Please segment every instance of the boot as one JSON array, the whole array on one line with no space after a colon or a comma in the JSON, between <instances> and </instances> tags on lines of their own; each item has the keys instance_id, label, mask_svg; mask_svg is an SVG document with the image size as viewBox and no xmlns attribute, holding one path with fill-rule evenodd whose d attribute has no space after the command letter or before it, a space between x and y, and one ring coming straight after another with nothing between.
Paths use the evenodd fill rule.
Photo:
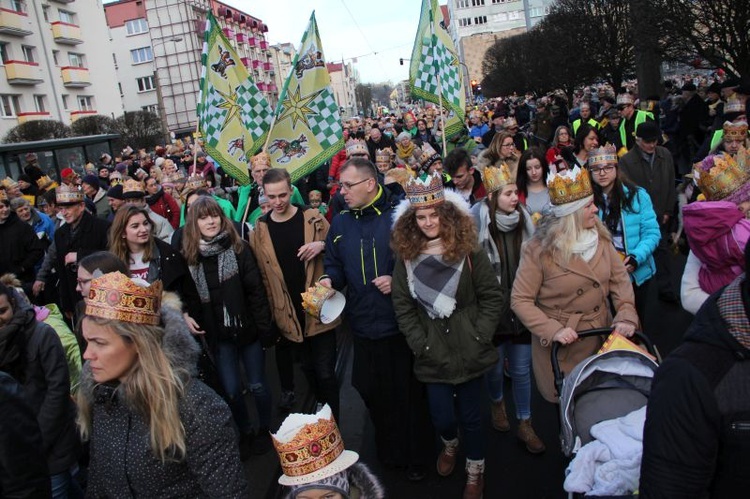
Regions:
<instances>
[{"instance_id":1,"label":"boot","mask_svg":"<svg viewBox=\"0 0 750 499\"><path fill-rule=\"evenodd\" d=\"M491 402L491 416L493 428L501 432L508 432L510 429L510 424L506 412L504 399L499 402Z\"/></svg>"},{"instance_id":2,"label":"boot","mask_svg":"<svg viewBox=\"0 0 750 499\"><path fill-rule=\"evenodd\" d=\"M484 475L485 463L484 459L476 460L467 459L466 465L467 479L463 494L463 499L482 499L483 495L484 481Z\"/></svg>"},{"instance_id":3,"label":"boot","mask_svg":"<svg viewBox=\"0 0 750 499\"><path fill-rule=\"evenodd\" d=\"M544 444L535 432L531 424L531 418L520 420L517 432L518 438L526 444L526 448L530 453L537 454L544 452L546 448Z\"/></svg>"},{"instance_id":4,"label":"boot","mask_svg":"<svg viewBox=\"0 0 750 499\"><path fill-rule=\"evenodd\" d=\"M455 465L458 446L458 437L451 440L446 440L441 437L444 446L438 457L437 464L437 471L440 476L448 476L453 472Z\"/></svg>"}]
</instances>

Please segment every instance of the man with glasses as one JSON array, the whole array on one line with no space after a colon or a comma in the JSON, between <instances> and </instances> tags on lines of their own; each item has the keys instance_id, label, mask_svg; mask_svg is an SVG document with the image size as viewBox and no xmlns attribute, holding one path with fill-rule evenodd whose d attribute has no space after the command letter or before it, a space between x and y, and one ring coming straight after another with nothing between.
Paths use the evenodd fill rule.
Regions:
<instances>
[{"instance_id":1,"label":"man with glasses","mask_svg":"<svg viewBox=\"0 0 750 499\"><path fill-rule=\"evenodd\" d=\"M386 466L407 468L408 479L417 480L424 478L425 452L432 448L433 440L424 389L413 375L413 355L398 327L391 299L391 277L396 259L389 245L393 212L397 202L383 186L378 183L376 166L366 159L354 156L341 167L339 187L348 208L334 218L326 239L324 266L325 276L319 281L325 286L346 291L346 312L353 339L352 385L356 388L368 409L375 429L375 438L379 460Z\"/></svg>"},{"instance_id":2,"label":"man with glasses","mask_svg":"<svg viewBox=\"0 0 750 499\"><path fill-rule=\"evenodd\" d=\"M507 131L513 139L516 150L521 152L525 151L528 147L528 143L523 133L519 133L519 127L518 123L515 118L509 117L504 121L503 126L503 131Z\"/></svg>"},{"instance_id":3,"label":"man with glasses","mask_svg":"<svg viewBox=\"0 0 750 499\"><path fill-rule=\"evenodd\" d=\"M620 149L617 154L621 156L635 147L635 134L636 130L639 126L647 121L654 122L654 117L652 113L645 111L635 109L633 96L628 93L617 96L617 108L620 113L621 121L619 129L620 137Z\"/></svg>"},{"instance_id":4,"label":"man with glasses","mask_svg":"<svg viewBox=\"0 0 750 499\"><path fill-rule=\"evenodd\" d=\"M670 274L670 261L668 245L670 221L676 204L675 173L672 155L666 148L657 145L660 134L658 126L652 121L645 121L638 126L635 141L635 147L619 159L619 167L624 174L637 185L645 189L651 198L662 235L659 245L654 253L657 269L656 278L659 289L659 297L665 302L678 303L678 296L673 289Z\"/></svg>"}]
</instances>

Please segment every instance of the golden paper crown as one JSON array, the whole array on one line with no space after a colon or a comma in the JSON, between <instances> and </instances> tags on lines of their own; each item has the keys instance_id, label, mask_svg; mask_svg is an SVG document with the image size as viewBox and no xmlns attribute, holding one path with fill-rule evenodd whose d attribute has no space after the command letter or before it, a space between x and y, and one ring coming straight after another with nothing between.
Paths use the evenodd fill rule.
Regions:
<instances>
[{"instance_id":1,"label":"golden paper crown","mask_svg":"<svg viewBox=\"0 0 750 499\"><path fill-rule=\"evenodd\" d=\"M369 158L369 151L365 142L361 140L355 139L350 139L346 144L346 154L348 159L355 155L363 154Z\"/></svg>"},{"instance_id":2,"label":"golden paper crown","mask_svg":"<svg viewBox=\"0 0 750 499\"><path fill-rule=\"evenodd\" d=\"M589 173L585 168L583 169L576 165L572 170L568 170L558 173L549 173L547 179L547 185L549 189L550 202L554 205L561 205L582 199L593 194Z\"/></svg>"},{"instance_id":3,"label":"golden paper crown","mask_svg":"<svg viewBox=\"0 0 750 499\"><path fill-rule=\"evenodd\" d=\"M140 181L132 179L127 179L123 184L123 198L137 198L145 196L145 189L143 183Z\"/></svg>"},{"instance_id":4,"label":"golden paper crown","mask_svg":"<svg viewBox=\"0 0 750 499\"><path fill-rule=\"evenodd\" d=\"M515 183L515 179L513 179L509 168L506 163L502 163L499 168L491 165L485 167L482 173L482 181L486 191L489 193L497 191L501 189L506 185L513 183Z\"/></svg>"},{"instance_id":5,"label":"golden paper crown","mask_svg":"<svg viewBox=\"0 0 750 499\"><path fill-rule=\"evenodd\" d=\"M723 124L723 136L724 140L744 140L748 138L748 123L743 121L734 123L728 121Z\"/></svg>"},{"instance_id":6,"label":"golden paper crown","mask_svg":"<svg viewBox=\"0 0 750 499\"><path fill-rule=\"evenodd\" d=\"M36 183L39 189L48 189L55 188L57 187L57 183L48 176L46 175L41 177L36 181Z\"/></svg>"},{"instance_id":7,"label":"golden paper crown","mask_svg":"<svg viewBox=\"0 0 750 499\"><path fill-rule=\"evenodd\" d=\"M390 147L382 149L377 149L375 156L375 164L390 164L392 160L393 154L394 154Z\"/></svg>"},{"instance_id":8,"label":"golden paper crown","mask_svg":"<svg viewBox=\"0 0 750 499\"><path fill-rule=\"evenodd\" d=\"M272 435L273 443L279 457L283 473L288 477L299 477L314 474L334 462L344 451L344 443L332 413L327 417L321 417L319 412L317 422L305 424L298 429L294 428L296 432L291 440L283 442L277 439L292 415L285 421L277 435Z\"/></svg>"},{"instance_id":9,"label":"golden paper crown","mask_svg":"<svg viewBox=\"0 0 750 499\"><path fill-rule=\"evenodd\" d=\"M744 114L746 110L746 104L743 99L739 99L736 95L733 95L729 98L728 98L723 110L725 114L730 113L737 113Z\"/></svg>"},{"instance_id":10,"label":"golden paper crown","mask_svg":"<svg viewBox=\"0 0 750 499\"><path fill-rule=\"evenodd\" d=\"M418 209L434 207L443 203L445 199L442 177L437 171L432 174L424 174L420 177L409 179L406 186L406 197L412 206Z\"/></svg>"},{"instance_id":11,"label":"golden paper crown","mask_svg":"<svg viewBox=\"0 0 750 499\"><path fill-rule=\"evenodd\" d=\"M0 188L0 200L1 202L5 202L8 201L8 198L6 190L4 188Z\"/></svg>"},{"instance_id":12,"label":"golden paper crown","mask_svg":"<svg viewBox=\"0 0 750 499\"><path fill-rule=\"evenodd\" d=\"M262 151L257 154L251 157L251 168L262 164L270 167L271 163L271 156L266 152Z\"/></svg>"},{"instance_id":13,"label":"golden paper crown","mask_svg":"<svg viewBox=\"0 0 750 499\"><path fill-rule=\"evenodd\" d=\"M608 143L608 145L595 149L589 153L588 160L588 166L590 167L607 165L608 164L617 164L618 160L617 151L614 145Z\"/></svg>"},{"instance_id":14,"label":"golden paper crown","mask_svg":"<svg viewBox=\"0 0 750 499\"><path fill-rule=\"evenodd\" d=\"M64 184L56 189L56 203L59 205L72 204L79 203L84 201L84 197L83 192L74 186L69 186Z\"/></svg>"},{"instance_id":15,"label":"golden paper crown","mask_svg":"<svg viewBox=\"0 0 750 499\"><path fill-rule=\"evenodd\" d=\"M162 281L157 281L147 287L140 285L130 278L119 272L112 272L92 280L89 295L86 301L85 315L108 319L139 324L158 325L160 321L160 309L162 294Z\"/></svg>"},{"instance_id":16,"label":"golden paper crown","mask_svg":"<svg viewBox=\"0 0 750 499\"><path fill-rule=\"evenodd\" d=\"M314 317L319 319L323 303L329 298L335 294L334 290L318 284L318 285L311 287L305 292L301 293L302 299L302 306L305 312Z\"/></svg>"},{"instance_id":17,"label":"golden paper crown","mask_svg":"<svg viewBox=\"0 0 750 499\"><path fill-rule=\"evenodd\" d=\"M0 181L0 184L7 189L11 189L17 187L18 183L10 177L6 177Z\"/></svg>"},{"instance_id":18,"label":"golden paper crown","mask_svg":"<svg viewBox=\"0 0 750 499\"><path fill-rule=\"evenodd\" d=\"M742 164L726 153L708 156L701 162L693 165L693 176L702 193L711 201L724 200L740 189L744 189L744 185L750 180L750 174L742 166L747 163L747 152L743 147L737 156L743 159Z\"/></svg>"},{"instance_id":19,"label":"golden paper crown","mask_svg":"<svg viewBox=\"0 0 750 499\"><path fill-rule=\"evenodd\" d=\"M617 97L616 101L616 105L630 105L634 104L634 99L632 95L628 93L623 93L625 94L619 94Z\"/></svg>"},{"instance_id":20,"label":"golden paper crown","mask_svg":"<svg viewBox=\"0 0 750 499\"><path fill-rule=\"evenodd\" d=\"M200 189L206 189L207 185L205 178L199 175L192 175L186 180L184 188L184 192L193 192Z\"/></svg>"}]
</instances>

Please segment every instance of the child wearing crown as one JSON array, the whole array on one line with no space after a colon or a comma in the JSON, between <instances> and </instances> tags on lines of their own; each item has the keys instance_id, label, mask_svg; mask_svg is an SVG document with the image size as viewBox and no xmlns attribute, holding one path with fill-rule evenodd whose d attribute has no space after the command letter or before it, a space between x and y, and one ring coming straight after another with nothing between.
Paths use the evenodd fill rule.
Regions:
<instances>
[{"instance_id":1,"label":"child wearing crown","mask_svg":"<svg viewBox=\"0 0 750 499\"><path fill-rule=\"evenodd\" d=\"M498 362L498 355L492 344L503 303L503 294L486 253L476 245L476 230L466 202L455 192L444 189L441 175L437 172L410 180L406 186L406 200L400 204L395 215L392 244L398 259L393 275L392 290L393 304L399 326L415 356L414 372L418 380L426 384L432 421L444 445L437 462L437 472L445 477L454 471L459 441L457 432L460 427L467 459L466 463L467 479L463 498L468 499L481 498L484 484L484 436L479 415L484 383L484 375ZM461 409L456 413L455 398Z\"/></svg>"}]
</instances>

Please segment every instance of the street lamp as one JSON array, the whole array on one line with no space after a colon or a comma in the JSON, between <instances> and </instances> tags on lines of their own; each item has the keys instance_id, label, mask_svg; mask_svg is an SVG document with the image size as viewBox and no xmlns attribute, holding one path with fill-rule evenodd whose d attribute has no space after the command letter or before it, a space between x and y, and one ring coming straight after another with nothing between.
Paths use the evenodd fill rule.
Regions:
<instances>
[{"instance_id":1,"label":"street lamp","mask_svg":"<svg viewBox=\"0 0 750 499\"><path fill-rule=\"evenodd\" d=\"M152 42L152 52L154 63L154 73L153 78L157 93L157 106L159 113L159 117L161 124L162 131L165 141L165 145L171 142L171 137L168 130L165 105L164 105L162 92L159 77L157 60L155 52L155 46L163 45L168 42L172 42L176 43L182 41L183 37L173 37L171 38L159 40L155 43Z\"/></svg>"}]
</instances>

